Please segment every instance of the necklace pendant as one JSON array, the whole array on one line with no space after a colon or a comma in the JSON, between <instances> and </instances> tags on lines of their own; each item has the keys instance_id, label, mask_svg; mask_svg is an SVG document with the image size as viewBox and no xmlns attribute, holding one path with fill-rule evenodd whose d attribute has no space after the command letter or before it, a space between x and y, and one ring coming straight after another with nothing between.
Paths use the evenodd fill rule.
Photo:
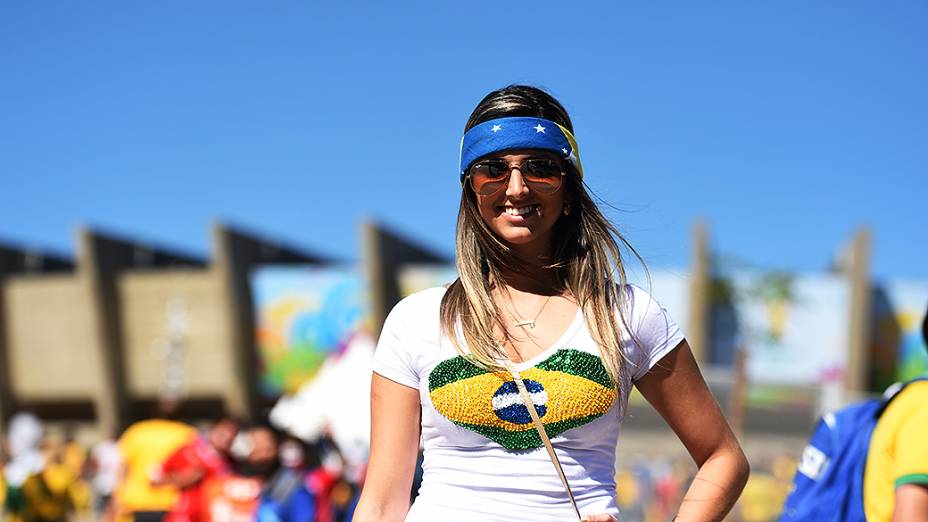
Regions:
<instances>
[{"instance_id":1,"label":"necklace pendant","mask_svg":"<svg viewBox=\"0 0 928 522\"><path fill-rule=\"evenodd\" d=\"M517 327L523 327L527 326L528 328L533 329L535 326L535 321L533 320L526 320L519 322L515 323L516 328Z\"/></svg>"}]
</instances>

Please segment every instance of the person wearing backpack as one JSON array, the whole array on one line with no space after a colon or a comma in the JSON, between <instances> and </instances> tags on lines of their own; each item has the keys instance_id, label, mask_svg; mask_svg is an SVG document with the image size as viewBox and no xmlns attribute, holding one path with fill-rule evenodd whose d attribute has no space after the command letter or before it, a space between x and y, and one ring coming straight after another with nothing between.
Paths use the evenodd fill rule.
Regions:
<instances>
[{"instance_id":1,"label":"person wearing backpack","mask_svg":"<svg viewBox=\"0 0 928 522\"><path fill-rule=\"evenodd\" d=\"M856 403L834 412L825 413L817 424L799 461L791 492L785 503L779 522L928 522L928 396L928 378L921 377L891 386L881 397ZM923 336L928 345L928 315L923 326Z\"/></svg>"},{"instance_id":2,"label":"person wearing backpack","mask_svg":"<svg viewBox=\"0 0 928 522\"><path fill-rule=\"evenodd\" d=\"M909 521L916 522L928 521L928 380L920 380L909 384L893 398L880 417L873 432L867 456L863 487L864 509L869 522ZM928 348L928 311L921 327L924 343Z\"/></svg>"}]
</instances>

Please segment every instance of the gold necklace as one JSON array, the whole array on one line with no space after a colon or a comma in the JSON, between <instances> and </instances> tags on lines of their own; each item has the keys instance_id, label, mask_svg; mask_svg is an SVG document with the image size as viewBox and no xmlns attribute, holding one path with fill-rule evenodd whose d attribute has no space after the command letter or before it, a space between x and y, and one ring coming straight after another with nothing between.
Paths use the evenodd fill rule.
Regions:
<instances>
[{"instance_id":1,"label":"gold necklace","mask_svg":"<svg viewBox=\"0 0 928 522\"><path fill-rule=\"evenodd\" d=\"M546 306L553 296L549 295L538 312L535 317L529 320L517 320L517 319L514 313L515 307L511 302L513 311L507 309L507 313L508 312L514 324L514 326L523 328L527 327L530 329L534 329L536 325L536 321L540 316Z\"/></svg>"}]
</instances>

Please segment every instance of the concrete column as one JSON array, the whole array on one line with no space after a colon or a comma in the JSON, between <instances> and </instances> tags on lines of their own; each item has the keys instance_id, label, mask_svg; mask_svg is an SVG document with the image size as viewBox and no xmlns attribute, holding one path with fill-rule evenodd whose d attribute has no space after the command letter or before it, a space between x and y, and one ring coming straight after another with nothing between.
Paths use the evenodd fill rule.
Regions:
<instances>
[{"instance_id":1,"label":"concrete column","mask_svg":"<svg viewBox=\"0 0 928 522\"><path fill-rule=\"evenodd\" d=\"M696 360L701 363L707 360L710 352L709 345L709 327L711 303L711 263L708 242L708 229L706 224L700 221L695 224L692 230L693 253L691 270L689 317L686 335Z\"/></svg>"},{"instance_id":2,"label":"concrete column","mask_svg":"<svg viewBox=\"0 0 928 522\"><path fill-rule=\"evenodd\" d=\"M214 246L214 262L213 269L218 271L225 289L226 312L231 330L230 335L231 343L229 356L233 362L233 377L229 382L224 394L224 399L230 414L252 421L259 418L265 405L258 389L258 355L256 351L254 314L250 280L251 270L261 264L323 264L331 261L319 256L303 253L280 244L267 242L245 232L222 224L215 224L212 231Z\"/></svg>"},{"instance_id":3,"label":"concrete column","mask_svg":"<svg viewBox=\"0 0 928 522\"><path fill-rule=\"evenodd\" d=\"M404 238L372 220L365 220L361 226L362 252L362 266L370 288L372 323L374 334L378 335L390 310L400 299L398 274L403 265L411 263L424 263L447 264L450 260Z\"/></svg>"},{"instance_id":4,"label":"concrete column","mask_svg":"<svg viewBox=\"0 0 928 522\"><path fill-rule=\"evenodd\" d=\"M870 264L872 235L868 228L861 228L854 235L849 250L848 266L845 267L845 274L849 280L851 288L848 341L848 360L844 384L845 392L852 394L860 393L868 388L868 375L869 371L868 350L870 334L872 307L872 284L870 278Z\"/></svg>"},{"instance_id":5,"label":"concrete column","mask_svg":"<svg viewBox=\"0 0 928 522\"><path fill-rule=\"evenodd\" d=\"M103 433L111 433L123 428L129 421L128 395L125 377L122 347L122 335L116 278L119 267L131 263L131 254L123 244L97 235L88 229L80 229L77 233L78 257L78 275L87 292L97 338L102 379L94 393L94 399L98 425Z\"/></svg>"},{"instance_id":6,"label":"concrete column","mask_svg":"<svg viewBox=\"0 0 928 522\"><path fill-rule=\"evenodd\" d=\"M15 405L12 392L11 377L9 366L8 344L6 304L5 279L5 274L2 260L0 260L0 432L5 432L6 422L13 414L15 410Z\"/></svg>"}]
</instances>

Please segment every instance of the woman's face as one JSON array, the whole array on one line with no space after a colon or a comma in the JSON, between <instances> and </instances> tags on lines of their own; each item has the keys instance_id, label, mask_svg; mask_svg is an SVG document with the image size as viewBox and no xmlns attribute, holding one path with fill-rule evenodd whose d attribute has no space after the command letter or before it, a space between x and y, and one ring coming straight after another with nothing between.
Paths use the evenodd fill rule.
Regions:
<instances>
[{"instance_id":1,"label":"woman's face","mask_svg":"<svg viewBox=\"0 0 928 522\"><path fill-rule=\"evenodd\" d=\"M529 247L547 255L552 242L554 226L564 210L566 185L564 178L560 179L560 188L551 193L545 193L534 188L524 180L521 164L531 158L542 158L556 161L564 172L562 161L547 151L534 151L528 150L505 153L482 159L502 160L511 167L508 184L492 195L475 194L480 216L499 239L514 247Z\"/></svg>"}]
</instances>

